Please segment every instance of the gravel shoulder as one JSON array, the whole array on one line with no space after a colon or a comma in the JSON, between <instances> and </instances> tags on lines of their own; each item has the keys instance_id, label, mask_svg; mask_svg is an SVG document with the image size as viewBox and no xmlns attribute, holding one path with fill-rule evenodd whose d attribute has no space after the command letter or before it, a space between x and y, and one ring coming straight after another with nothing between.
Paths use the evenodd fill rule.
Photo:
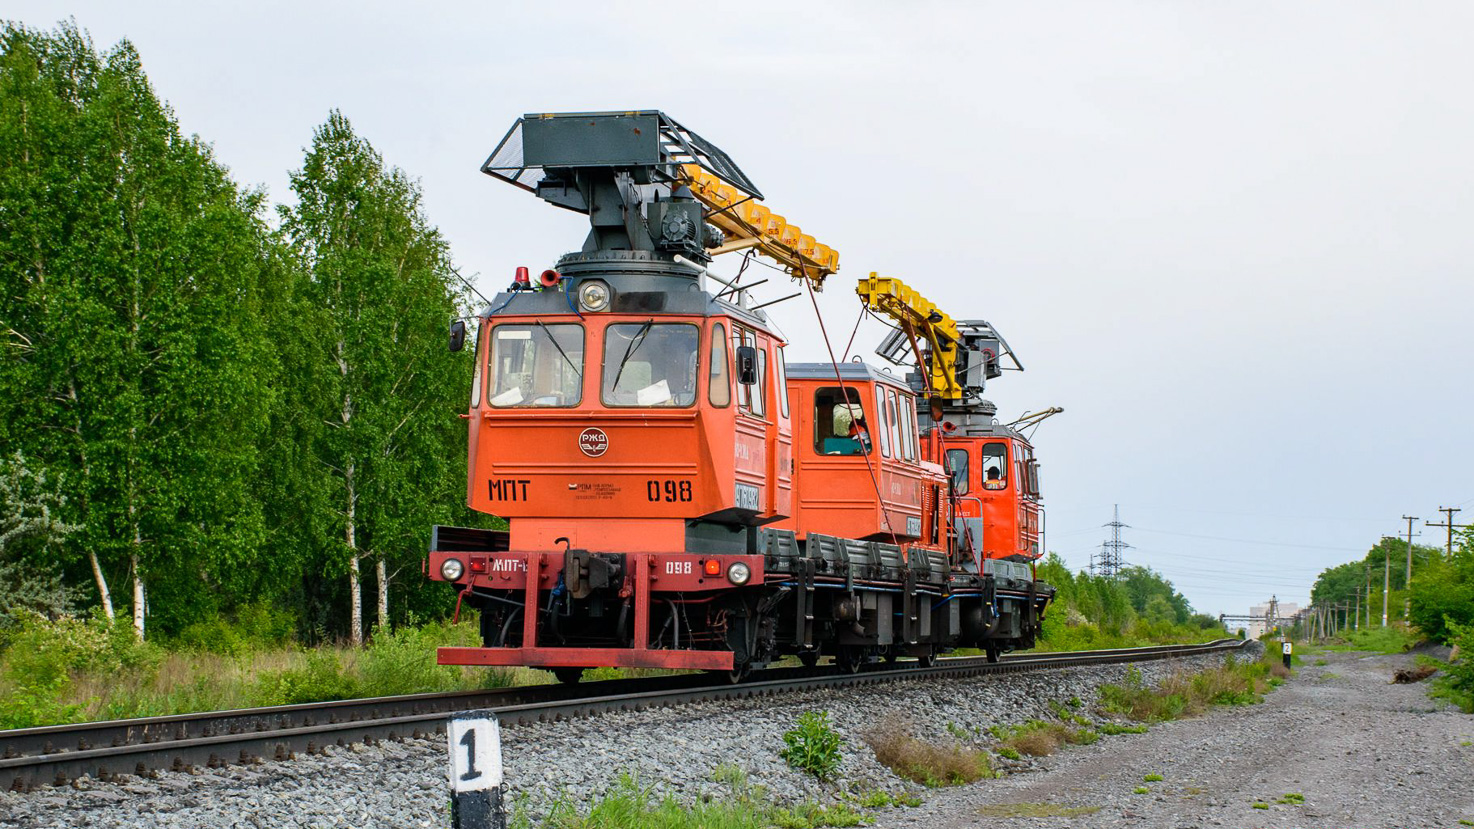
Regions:
<instances>
[{"instance_id":1,"label":"gravel shoulder","mask_svg":"<svg viewBox=\"0 0 1474 829\"><path fill-rule=\"evenodd\" d=\"M981 827L1308 827L1458 827L1460 820L1474 820L1474 718L1427 698L1427 684L1390 685L1393 670L1412 665L1412 657L1335 653L1313 656L1307 662L1324 659L1327 666L1306 665L1260 705L1215 709L1204 717L1161 724L1142 735L1125 735L1067 750L1043 762L1041 770L931 794L919 809L887 813L876 826ZM1100 808L1095 814L1053 817L1002 817L997 813L1035 814L1073 807ZM1275 802L1291 793L1304 795L1303 806ZM1144 783L1148 774L1161 774L1162 782ZM1149 788L1149 794L1132 794L1138 786ZM1253 809L1254 802L1268 803L1268 809Z\"/></svg>"}]
</instances>

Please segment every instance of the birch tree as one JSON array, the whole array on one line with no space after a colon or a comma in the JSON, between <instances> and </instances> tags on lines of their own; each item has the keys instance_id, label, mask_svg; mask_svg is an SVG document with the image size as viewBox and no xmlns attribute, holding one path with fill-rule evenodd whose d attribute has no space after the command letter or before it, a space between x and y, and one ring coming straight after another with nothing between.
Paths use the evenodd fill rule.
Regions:
<instances>
[{"instance_id":1,"label":"birch tree","mask_svg":"<svg viewBox=\"0 0 1474 829\"><path fill-rule=\"evenodd\" d=\"M137 51L125 40L103 55L71 24L48 34L7 24L0 35L0 296L0 334L6 350L0 368L0 437L63 473L70 521L80 527L68 544L86 558L105 611L113 612L108 575L130 580L132 623L142 637L151 607L176 624L209 612L217 598L209 586L231 568L252 562L262 534L259 502L250 496L259 440L273 402L274 359L259 310L267 241L262 196L237 189L202 141L186 137L147 81ZM156 575L165 589L151 601L149 583Z\"/></svg>"},{"instance_id":2,"label":"birch tree","mask_svg":"<svg viewBox=\"0 0 1474 829\"><path fill-rule=\"evenodd\" d=\"M431 523L452 513L463 497L464 451L457 411L463 410L470 361L446 350L445 329L465 301L453 285L452 265L446 243L424 214L419 186L398 168L390 167L340 112L334 111L314 135L302 168L290 177L297 204L281 209L282 225L310 278L310 293L326 319L316 346L325 385L315 455L330 483L338 532L331 559L347 580L350 642L363 642L363 562L372 561L377 595L375 623L389 624L390 588L400 566L422 550Z\"/></svg>"}]
</instances>

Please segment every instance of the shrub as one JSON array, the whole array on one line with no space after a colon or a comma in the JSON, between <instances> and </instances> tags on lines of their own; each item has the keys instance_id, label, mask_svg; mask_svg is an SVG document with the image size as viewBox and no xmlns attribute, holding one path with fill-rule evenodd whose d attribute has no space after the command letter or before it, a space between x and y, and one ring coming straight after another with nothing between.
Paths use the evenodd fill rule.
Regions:
<instances>
[{"instance_id":1,"label":"shrub","mask_svg":"<svg viewBox=\"0 0 1474 829\"><path fill-rule=\"evenodd\" d=\"M943 747L916 738L910 735L906 724L897 718L885 722L865 736L866 742L873 750L878 761L906 779L931 787L963 784L996 776L986 752L965 747L959 744Z\"/></svg>"},{"instance_id":2,"label":"shrub","mask_svg":"<svg viewBox=\"0 0 1474 829\"><path fill-rule=\"evenodd\" d=\"M183 650L239 657L251 652L284 646L290 641L297 622L295 614L273 608L269 602L259 601L240 606L229 619L223 616L189 625L180 631L173 643Z\"/></svg>"},{"instance_id":3,"label":"shrub","mask_svg":"<svg viewBox=\"0 0 1474 829\"><path fill-rule=\"evenodd\" d=\"M1435 681L1432 695L1454 703L1467 713L1474 713L1474 625L1465 625L1449 618L1446 622L1450 641L1457 649L1457 657L1444 668L1444 675Z\"/></svg>"},{"instance_id":4,"label":"shrub","mask_svg":"<svg viewBox=\"0 0 1474 829\"><path fill-rule=\"evenodd\" d=\"M1440 558L1427 564L1414 576L1410 599L1411 608L1410 621L1429 637L1440 642L1451 644L1457 635L1454 625L1474 626L1474 544L1467 543L1454 553L1452 561L1446 561Z\"/></svg>"},{"instance_id":5,"label":"shrub","mask_svg":"<svg viewBox=\"0 0 1474 829\"><path fill-rule=\"evenodd\" d=\"M1174 673L1155 688L1146 688L1136 668L1129 669L1122 684L1100 686L1101 707L1109 713L1120 714L1142 722L1156 722L1200 713L1212 704L1235 705L1256 704L1272 686L1271 677L1284 672L1283 665L1267 658L1243 663L1229 657L1223 666L1194 674Z\"/></svg>"},{"instance_id":6,"label":"shrub","mask_svg":"<svg viewBox=\"0 0 1474 829\"><path fill-rule=\"evenodd\" d=\"M1048 756L1065 744L1087 745L1099 740L1099 732L1084 728L1073 728L1065 723L1031 720L1021 725L994 729L994 734L1002 741L998 750L1001 756L1009 756L1008 751L1015 755Z\"/></svg>"},{"instance_id":7,"label":"shrub","mask_svg":"<svg viewBox=\"0 0 1474 829\"><path fill-rule=\"evenodd\" d=\"M358 687L352 679L344 674L342 665L335 653L327 650L317 650L308 654L305 666L299 669L287 669L263 676L259 681L257 693L263 705L297 704L351 698L358 695Z\"/></svg>"},{"instance_id":8,"label":"shrub","mask_svg":"<svg viewBox=\"0 0 1474 829\"><path fill-rule=\"evenodd\" d=\"M780 756L792 767L811 774L822 781L830 779L840 766L842 737L833 729L828 712L810 712L801 715L795 727L784 734L783 739L786 747L780 751Z\"/></svg>"}]
</instances>

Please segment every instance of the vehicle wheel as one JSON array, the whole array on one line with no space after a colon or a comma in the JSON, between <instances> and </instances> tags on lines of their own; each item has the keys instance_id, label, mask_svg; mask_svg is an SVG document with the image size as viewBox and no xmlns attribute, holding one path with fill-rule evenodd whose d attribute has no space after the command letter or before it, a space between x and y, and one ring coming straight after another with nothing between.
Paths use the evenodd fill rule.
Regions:
<instances>
[{"instance_id":1,"label":"vehicle wheel","mask_svg":"<svg viewBox=\"0 0 1474 829\"><path fill-rule=\"evenodd\" d=\"M820 655L817 650L812 650L798 653L798 658L802 665L807 668L813 668L817 665Z\"/></svg>"},{"instance_id":2,"label":"vehicle wheel","mask_svg":"<svg viewBox=\"0 0 1474 829\"><path fill-rule=\"evenodd\" d=\"M930 648L924 654L917 657L919 668L931 668L936 664L937 656L936 648Z\"/></svg>"},{"instance_id":3,"label":"vehicle wheel","mask_svg":"<svg viewBox=\"0 0 1474 829\"><path fill-rule=\"evenodd\" d=\"M986 658L989 663L996 663L999 661L1001 654L1001 650L999 646L993 645L986 646Z\"/></svg>"},{"instance_id":4,"label":"vehicle wheel","mask_svg":"<svg viewBox=\"0 0 1474 829\"><path fill-rule=\"evenodd\" d=\"M865 653L862 648L853 646L841 646L834 662L841 672L851 674L858 673L865 661Z\"/></svg>"},{"instance_id":5,"label":"vehicle wheel","mask_svg":"<svg viewBox=\"0 0 1474 829\"><path fill-rule=\"evenodd\" d=\"M561 683L570 685L579 683L582 677L584 668L580 667L561 667L552 669L553 674Z\"/></svg>"},{"instance_id":6,"label":"vehicle wheel","mask_svg":"<svg viewBox=\"0 0 1474 829\"><path fill-rule=\"evenodd\" d=\"M738 684L747 678L751 671L751 665L743 665L727 671L719 670L709 670L705 672L715 680L724 680L731 684Z\"/></svg>"}]
</instances>

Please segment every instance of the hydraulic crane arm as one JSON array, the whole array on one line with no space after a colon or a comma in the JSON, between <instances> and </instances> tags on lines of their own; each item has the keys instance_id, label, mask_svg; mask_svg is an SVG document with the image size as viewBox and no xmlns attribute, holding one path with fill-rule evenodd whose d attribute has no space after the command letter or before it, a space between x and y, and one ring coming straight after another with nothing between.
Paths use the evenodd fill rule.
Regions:
<instances>
[{"instance_id":1,"label":"hydraulic crane arm","mask_svg":"<svg viewBox=\"0 0 1474 829\"><path fill-rule=\"evenodd\" d=\"M762 194L725 152L662 112L648 110L580 113L532 113L519 118L482 166L482 172L531 192L557 206L589 215L592 230L584 250L645 250L679 255L704 262L723 252L753 247L780 263L791 275L808 279L816 290L838 269L839 254L762 204Z\"/></svg>"},{"instance_id":2,"label":"hydraulic crane arm","mask_svg":"<svg viewBox=\"0 0 1474 829\"><path fill-rule=\"evenodd\" d=\"M933 303L898 279L882 277L873 271L869 278L860 280L857 286L857 293L868 308L895 321L909 342L893 344L892 348L908 344L917 356L924 374L927 394L933 401L960 402L966 397L966 391L958 380L957 371L958 345L961 339L956 323ZM921 340L927 344L924 350L917 347ZM882 353L890 360L895 355Z\"/></svg>"},{"instance_id":3,"label":"hydraulic crane arm","mask_svg":"<svg viewBox=\"0 0 1474 829\"><path fill-rule=\"evenodd\" d=\"M683 170L693 195L711 210L706 219L722 230L729 238L726 243L709 251L714 254L752 247L782 264L792 276L807 278L817 290L821 290L824 278L838 270L839 253L829 246L817 242L813 236L802 232L799 226L790 223L781 215L773 212L754 197L747 195L696 164L686 164Z\"/></svg>"}]
</instances>

